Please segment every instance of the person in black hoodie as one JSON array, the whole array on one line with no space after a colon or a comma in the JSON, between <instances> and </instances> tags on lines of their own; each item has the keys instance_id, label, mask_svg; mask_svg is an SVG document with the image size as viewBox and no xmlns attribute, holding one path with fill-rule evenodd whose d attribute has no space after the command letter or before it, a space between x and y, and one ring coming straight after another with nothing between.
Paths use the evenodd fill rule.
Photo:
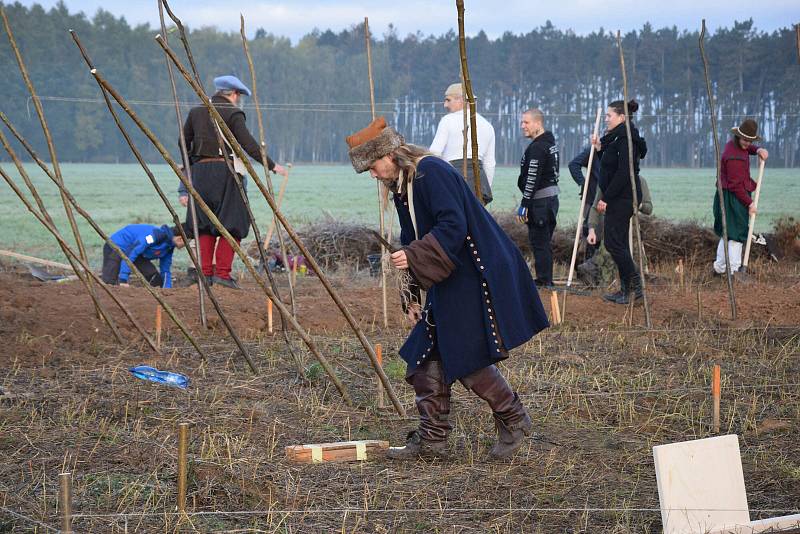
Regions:
<instances>
[{"instance_id":1,"label":"person in black hoodie","mask_svg":"<svg viewBox=\"0 0 800 534\"><path fill-rule=\"evenodd\" d=\"M519 222L527 224L529 242L534 255L537 287L551 287L553 283L553 274L552 238L556 225L556 221L559 205L558 195L560 191L558 186L559 170L559 153L553 134L544 128L544 116L540 109L530 109L522 114L521 127L524 135L531 140L522 158L518 186L522 194L522 200L517 212Z\"/></svg>"},{"instance_id":2,"label":"person in black hoodie","mask_svg":"<svg viewBox=\"0 0 800 534\"><path fill-rule=\"evenodd\" d=\"M616 263L620 280L620 291L602 296L605 300L619 304L628 304L631 292L638 301L642 296L640 273L636 269L629 247L629 223L633 213L634 193L637 206L642 198L639 165L641 159L645 157L647 150L646 144L631 120L629 120L631 134L634 172L635 178L635 192L631 186L627 131L626 133L624 101L618 100L610 103L605 117L607 132L602 138L592 135L592 141L600 158L600 177L598 185L603 194L603 201L598 202L598 212L605 213L604 234L606 248ZM631 115L637 111L639 106L635 99L628 102L628 110Z\"/></svg>"}]
</instances>

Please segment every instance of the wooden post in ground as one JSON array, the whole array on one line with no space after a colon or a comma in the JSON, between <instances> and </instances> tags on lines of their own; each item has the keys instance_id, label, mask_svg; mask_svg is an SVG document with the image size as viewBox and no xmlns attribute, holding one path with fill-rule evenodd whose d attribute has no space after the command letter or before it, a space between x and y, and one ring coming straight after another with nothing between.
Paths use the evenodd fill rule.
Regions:
<instances>
[{"instance_id":1,"label":"wooden post in ground","mask_svg":"<svg viewBox=\"0 0 800 534\"><path fill-rule=\"evenodd\" d=\"M748 232L746 244L742 262L742 270L746 271L749 264L749 259L755 223L756 213L749 214ZM765 161L759 158L759 171L756 188L753 199L752 205L757 209L759 201L765 166Z\"/></svg>"},{"instance_id":2,"label":"wooden post in ground","mask_svg":"<svg viewBox=\"0 0 800 534\"><path fill-rule=\"evenodd\" d=\"M461 71L463 75L463 92L468 101L470 112L470 126L472 157L472 164L475 195L482 206L484 203L481 188L479 154L477 131L477 107L468 66L465 31L465 9L463 0L456 0L459 41L459 49L461 65Z\"/></svg>"},{"instance_id":3,"label":"wooden post in ground","mask_svg":"<svg viewBox=\"0 0 800 534\"><path fill-rule=\"evenodd\" d=\"M384 389L379 379L378 380L376 376L376 382L377 404L378 408L385 408L385 394ZM382 368L382 344L378 343L375 346L376 357L378 361L378 363Z\"/></svg>"},{"instance_id":4,"label":"wooden post in ground","mask_svg":"<svg viewBox=\"0 0 800 534\"><path fill-rule=\"evenodd\" d=\"M712 388L713 408L713 429L714 433L720 433L720 407L721 385L721 369L719 364L715 364L713 370Z\"/></svg>"},{"instance_id":5,"label":"wooden post in ground","mask_svg":"<svg viewBox=\"0 0 800 534\"><path fill-rule=\"evenodd\" d=\"M159 351L161 348L161 344L162 322L162 309L160 305L157 305L156 309L155 318L155 343Z\"/></svg>"},{"instance_id":6,"label":"wooden post in ground","mask_svg":"<svg viewBox=\"0 0 800 534\"><path fill-rule=\"evenodd\" d=\"M280 210L289 178L288 174L284 177L279 190L277 201L277 206ZM276 227L275 218L273 218L266 236L264 243L264 248L268 247L272 237L272 235ZM282 250L281 252L284 256L284 263L287 268L286 261L288 261L286 258L286 253ZM287 168L291 168L291 164L287 164Z\"/></svg>"},{"instance_id":7,"label":"wooden post in ground","mask_svg":"<svg viewBox=\"0 0 800 534\"><path fill-rule=\"evenodd\" d=\"M267 311L268 329L268 333L271 334L273 333L273 304L272 300L267 300Z\"/></svg>"},{"instance_id":8,"label":"wooden post in ground","mask_svg":"<svg viewBox=\"0 0 800 534\"><path fill-rule=\"evenodd\" d=\"M699 323L702 319L702 302L701 291L699 287L698 286L697 295L697 320Z\"/></svg>"},{"instance_id":9,"label":"wooden post in ground","mask_svg":"<svg viewBox=\"0 0 800 534\"><path fill-rule=\"evenodd\" d=\"M685 271L683 262L683 258L678 258L678 264L676 270L679 276L679 281L681 289L684 289L685 281Z\"/></svg>"},{"instance_id":10,"label":"wooden post in ground","mask_svg":"<svg viewBox=\"0 0 800 534\"><path fill-rule=\"evenodd\" d=\"M61 515L61 533L69 533L73 532L71 527L72 513L72 480L70 472L64 472L59 474L59 507Z\"/></svg>"},{"instance_id":11,"label":"wooden post in ground","mask_svg":"<svg viewBox=\"0 0 800 534\"><path fill-rule=\"evenodd\" d=\"M560 311L557 291L551 291L551 307L552 323L554 326L560 324L562 320Z\"/></svg>"},{"instance_id":12,"label":"wooden post in ground","mask_svg":"<svg viewBox=\"0 0 800 534\"><path fill-rule=\"evenodd\" d=\"M187 457L188 451L188 445L189 423L179 423L178 450L178 469L177 492L177 511L182 514L185 513L187 486L188 461Z\"/></svg>"}]
</instances>

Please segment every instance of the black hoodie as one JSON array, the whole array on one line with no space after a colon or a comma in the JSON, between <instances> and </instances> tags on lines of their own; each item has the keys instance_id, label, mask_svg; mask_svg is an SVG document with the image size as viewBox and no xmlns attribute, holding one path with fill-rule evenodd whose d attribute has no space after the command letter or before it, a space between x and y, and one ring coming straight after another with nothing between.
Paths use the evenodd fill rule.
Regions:
<instances>
[{"instance_id":1,"label":"black hoodie","mask_svg":"<svg viewBox=\"0 0 800 534\"><path fill-rule=\"evenodd\" d=\"M627 137L624 121L601 138L601 149L599 153L601 166L599 185L603 192L604 200L609 203L620 200L633 201L631 189ZM642 198L639 174L640 168L639 163L645 156L647 152L647 146L645 140L640 136L637 129L631 121L630 125L632 141L634 170L637 193L637 200Z\"/></svg>"},{"instance_id":2,"label":"black hoodie","mask_svg":"<svg viewBox=\"0 0 800 534\"><path fill-rule=\"evenodd\" d=\"M544 188L557 185L559 174L559 155L554 136L549 130L534 138L526 149L520 164L520 174L518 178L518 187L522 194L521 206L531 209L536 192Z\"/></svg>"}]
</instances>

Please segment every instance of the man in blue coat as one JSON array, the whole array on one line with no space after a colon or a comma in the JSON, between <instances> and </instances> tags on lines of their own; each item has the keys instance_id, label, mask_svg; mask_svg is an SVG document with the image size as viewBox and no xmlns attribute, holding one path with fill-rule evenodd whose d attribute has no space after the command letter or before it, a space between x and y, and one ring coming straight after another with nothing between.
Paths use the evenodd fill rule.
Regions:
<instances>
[{"instance_id":1,"label":"man in blue coat","mask_svg":"<svg viewBox=\"0 0 800 534\"><path fill-rule=\"evenodd\" d=\"M407 269L412 281L404 304L409 317L416 323L399 353L408 365L406 379L415 389L420 421L419 428L409 434L405 447L390 449L389 458L410 460L419 456L446 456L446 438L451 428L449 420L451 384L457 380L487 402L493 411L499 438L489 454L496 459L506 459L522 446L524 436L530 433L533 424L518 396L498 370L496 363L508 357L508 351L525 343L535 334L549 325L529 270L518 249L471 192L463 179L451 165L419 147L408 144L380 117L365 129L347 138L352 163L357 173L368 171L394 194L393 198L400 220L403 249L391 255L393 264L397 269ZM424 306L418 301L419 289L428 291Z\"/></svg>"},{"instance_id":2,"label":"man in blue coat","mask_svg":"<svg viewBox=\"0 0 800 534\"><path fill-rule=\"evenodd\" d=\"M130 259L152 286L172 288L171 269L173 252L175 248L183 248L184 244L178 230L164 225L160 227L147 224L132 224L122 228L110 236L110 240L114 242ZM103 249L103 256L102 279L106 284L115 284L127 285L131 271L128 265L107 242ZM159 270L151 263L154 259L159 259Z\"/></svg>"}]
</instances>

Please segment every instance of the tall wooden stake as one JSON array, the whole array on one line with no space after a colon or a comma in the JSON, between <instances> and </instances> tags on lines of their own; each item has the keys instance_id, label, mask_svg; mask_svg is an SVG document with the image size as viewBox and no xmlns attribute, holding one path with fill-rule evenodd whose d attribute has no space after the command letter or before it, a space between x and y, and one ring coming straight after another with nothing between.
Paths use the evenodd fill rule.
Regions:
<instances>
[{"instance_id":1,"label":"tall wooden stake","mask_svg":"<svg viewBox=\"0 0 800 534\"><path fill-rule=\"evenodd\" d=\"M177 511L182 514L185 513L187 488L188 458L188 447L189 427L189 423L179 423L178 448L177 501L176 505Z\"/></svg>"},{"instance_id":2,"label":"tall wooden stake","mask_svg":"<svg viewBox=\"0 0 800 534\"><path fill-rule=\"evenodd\" d=\"M724 201L724 196L721 179L720 156L720 147L717 132L716 113L708 66L708 61L706 56L704 42L706 30L705 19L703 19L699 41L700 54L702 59L703 65L708 99L710 111L710 117L715 151L717 198L720 208L723 237L722 235L726 269L726 273L731 311L731 319L736 321L737 313L735 296L728 246L728 238L726 209Z\"/></svg>"},{"instance_id":3,"label":"tall wooden stake","mask_svg":"<svg viewBox=\"0 0 800 534\"><path fill-rule=\"evenodd\" d=\"M54 173L59 182L63 184L63 178L57 157L55 147L41 103L32 82L3 7L0 7L0 15L11 46L13 50L21 75L30 95L46 141ZM61 198L69 224L76 242L81 259L88 264L88 259L83 241L74 216L68 202L62 193ZM91 277L87 276L84 282L88 291L92 294L92 299L95 305L95 310L98 318L102 318L108 322L98 305L95 291L91 281ZM76 271L76 275L83 280L81 273ZM113 331L114 327L109 324Z\"/></svg>"},{"instance_id":4,"label":"tall wooden stake","mask_svg":"<svg viewBox=\"0 0 800 534\"><path fill-rule=\"evenodd\" d=\"M61 528L60 532L65 533L69 533L73 532L71 523L72 519L72 478L70 472L63 472L59 474L59 503L61 518Z\"/></svg>"},{"instance_id":5,"label":"tall wooden stake","mask_svg":"<svg viewBox=\"0 0 800 534\"><path fill-rule=\"evenodd\" d=\"M267 300L267 307L268 329L268 333L271 334L273 333L273 300Z\"/></svg>"},{"instance_id":6,"label":"tall wooden stake","mask_svg":"<svg viewBox=\"0 0 800 534\"><path fill-rule=\"evenodd\" d=\"M376 386L377 404L378 408L385 408L385 399L384 390L379 380L376 380ZM376 355L379 363L382 367L382 344L376 342L375 347Z\"/></svg>"},{"instance_id":7,"label":"tall wooden stake","mask_svg":"<svg viewBox=\"0 0 800 534\"><path fill-rule=\"evenodd\" d=\"M714 433L720 433L720 408L721 386L721 369L719 364L715 364L713 370L712 388L713 410L713 429Z\"/></svg>"},{"instance_id":8,"label":"tall wooden stake","mask_svg":"<svg viewBox=\"0 0 800 534\"><path fill-rule=\"evenodd\" d=\"M308 262L309 266L315 273L359 340L367 355L373 368L380 378L394 407L401 417L405 417L405 410L397 397L389 380L384 371L378 366L374 350L352 315L305 244L277 206L273 197L269 194L237 140L203 91L203 89L192 77L175 54L159 35L156 40L162 48L168 52L170 58L209 111L237 156L241 159L248 172L284 228ZM167 162L171 160L169 154L138 118L135 119L137 125L148 137ZM227 231L218 229L232 242L232 246L246 264L250 262ZM132 118L137 116L130 109L123 107ZM111 96L124 100L115 91ZM276 306L281 307L282 303L276 302ZM99 76L95 69L94 75ZM256 273L255 278L260 279Z\"/></svg>"},{"instance_id":9,"label":"tall wooden stake","mask_svg":"<svg viewBox=\"0 0 800 534\"><path fill-rule=\"evenodd\" d=\"M746 271L749 264L749 259L754 229L754 225L756 217L756 212L749 215L748 234L742 262L742 270ZM765 166L765 161L760 159L759 160L759 172L752 205L757 209L759 201Z\"/></svg>"},{"instance_id":10,"label":"tall wooden stake","mask_svg":"<svg viewBox=\"0 0 800 534\"><path fill-rule=\"evenodd\" d=\"M632 191L633 217L633 225L635 230L639 251L639 264L640 282L643 295L643 304L645 315L646 327L651 328L652 324L646 288L646 281L644 264L642 251L643 249L640 224L639 220L638 211L637 189L635 179L635 173L633 161L633 150L630 123L630 117L628 107L628 92L627 77L624 60L624 54L622 46L621 35L619 31L617 33L617 39L623 82L623 102L625 118L625 125L628 143L627 144L629 167L629 172Z\"/></svg>"},{"instance_id":11,"label":"tall wooden stake","mask_svg":"<svg viewBox=\"0 0 800 534\"><path fill-rule=\"evenodd\" d=\"M471 80L468 67L465 32L464 25L464 0L456 0L456 4L458 16L459 42L459 49L461 64L461 68L464 79L464 92L468 98L470 113L470 122L472 153L472 165L475 194L480 203L483 204L483 199L481 188L479 154L477 131L477 109Z\"/></svg>"},{"instance_id":12,"label":"tall wooden stake","mask_svg":"<svg viewBox=\"0 0 800 534\"><path fill-rule=\"evenodd\" d=\"M160 351L161 348L162 321L162 309L160 305L156 307L155 318L155 339L156 345Z\"/></svg>"},{"instance_id":13,"label":"tall wooden stake","mask_svg":"<svg viewBox=\"0 0 800 534\"><path fill-rule=\"evenodd\" d=\"M165 61L173 97L177 127L179 134L179 145L184 166L184 170L189 181L192 181L191 166L183 130L183 122L177 92L176 84L171 62L165 56ZM198 226L197 213L193 198L189 195L188 202L188 209L192 226L192 230L194 239L194 251L197 257L200 257ZM204 289L205 284L197 282L200 318L203 328L207 328L207 317L205 307ZM167 34L163 11L163 4L162 0L158 0L158 7L161 31L167 41ZM204 276L201 270L197 268L197 273L198 279ZM189 242L185 244L189 247Z\"/></svg>"},{"instance_id":14,"label":"tall wooden stake","mask_svg":"<svg viewBox=\"0 0 800 534\"><path fill-rule=\"evenodd\" d=\"M287 185L289 177L288 174L283 179L278 195L277 201L277 205L279 209L281 208L284 195ZM271 240L272 235L276 227L275 219L273 219L267 233L264 244L265 247L268 247ZM281 252L284 258L284 264L287 260L287 255L286 251L282 248Z\"/></svg>"},{"instance_id":15,"label":"tall wooden stake","mask_svg":"<svg viewBox=\"0 0 800 534\"><path fill-rule=\"evenodd\" d=\"M371 37L369 26L368 17L365 17L364 22L365 38L368 73L371 113L373 121L376 117L375 93L371 51ZM385 262L381 260L381 281L383 322L384 328L388 328L387 274ZM379 230L382 237L386 237L385 220L384 191L384 186L380 180L376 181L379 215ZM382 243L380 249L382 257L388 252Z\"/></svg>"}]
</instances>

